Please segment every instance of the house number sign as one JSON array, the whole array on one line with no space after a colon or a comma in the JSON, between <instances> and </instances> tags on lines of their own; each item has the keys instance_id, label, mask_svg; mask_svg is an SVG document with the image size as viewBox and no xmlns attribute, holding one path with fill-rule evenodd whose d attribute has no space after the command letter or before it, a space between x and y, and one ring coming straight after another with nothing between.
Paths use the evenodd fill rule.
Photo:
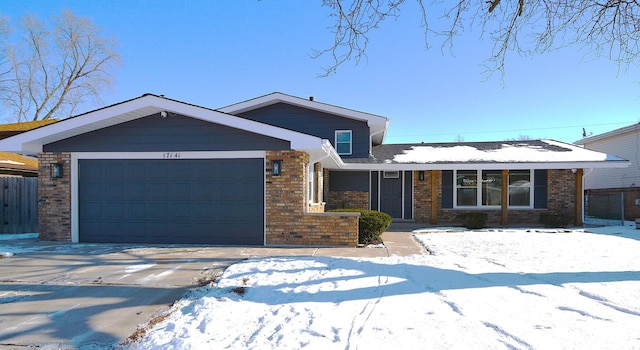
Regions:
<instances>
[{"instance_id":1,"label":"house number sign","mask_svg":"<svg viewBox=\"0 0 640 350\"><path fill-rule=\"evenodd\" d=\"M162 155L163 158L168 159L174 159L181 158L181 156L180 152L164 152Z\"/></svg>"}]
</instances>

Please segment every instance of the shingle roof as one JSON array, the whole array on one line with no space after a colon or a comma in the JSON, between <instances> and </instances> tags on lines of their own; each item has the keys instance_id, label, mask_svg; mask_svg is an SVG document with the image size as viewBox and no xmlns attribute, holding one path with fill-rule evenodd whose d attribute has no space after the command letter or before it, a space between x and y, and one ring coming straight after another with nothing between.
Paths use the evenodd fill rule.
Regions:
<instances>
[{"instance_id":1,"label":"shingle roof","mask_svg":"<svg viewBox=\"0 0 640 350\"><path fill-rule=\"evenodd\" d=\"M343 159L345 163L368 164L440 164L463 163L530 163L596 161L608 161L623 160L619 158L608 156L603 153L588 150L568 144L550 140L527 140L520 141L478 142L448 143L391 144L373 146L372 151L372 156L368 158Z\"/></svg>"}]
</instances>

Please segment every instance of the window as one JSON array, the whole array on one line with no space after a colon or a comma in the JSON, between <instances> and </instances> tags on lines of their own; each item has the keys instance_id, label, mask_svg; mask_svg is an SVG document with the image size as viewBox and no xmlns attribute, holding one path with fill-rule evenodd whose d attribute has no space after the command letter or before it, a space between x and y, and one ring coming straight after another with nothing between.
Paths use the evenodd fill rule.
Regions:
<instances>
[{"instance_id":1,"label":"window","mask_svg":"<svg viewBox=\"0 0 640 350\"><path fill-rule=\"evenodd\" d=\"M530 171L526 170L520 170L516 171L509 171L509 188L508 186L509 193L509 206L523 206L527 207L530 206L531 198L531 175Z\"/></svg>"},{"instance_id":2,"label":"window","mask_svg":"<svg viewBox=\"0 0 640 350\"><path fill-rule=\"evenodd\" d=\"M456 177L456 197L458 206L477 206L477 171L470 171L467 170L463 171L458 171Z\"/></svg>"},{"instance_id":3,"label":"window","mask_svg":"<svg viewBox=\"0 0 640 350\"><path fill-rule=\"evenodd\" d=\"M348 155L352 154L352 130L337 130L335 133L335 146L336 150L339 155Z\"/></svg>"},{"instance_id":4,"label":"window","mask_svg":"<svg viewBox=\"0 0 640 350\"><path fill-rule=\"evenodd\" d=\"M455 196L454 194L455 207L499 207L502 203L502 190L503 182L501 170L460 170L455 172ZM508 174L508 207L532 207L531 195L533 186L531 170L511 170Z\"/></svg>"},{"instance_id":5,"label":"window","mask_svg":"<svg viewBox=\"0 0 640 350\"><path fill-rule=\"evenodd\" d=\"M486 170L482 172L482 206L500 206L502 197L502 171L498 170Z\"/></svg>"}]
</instances>

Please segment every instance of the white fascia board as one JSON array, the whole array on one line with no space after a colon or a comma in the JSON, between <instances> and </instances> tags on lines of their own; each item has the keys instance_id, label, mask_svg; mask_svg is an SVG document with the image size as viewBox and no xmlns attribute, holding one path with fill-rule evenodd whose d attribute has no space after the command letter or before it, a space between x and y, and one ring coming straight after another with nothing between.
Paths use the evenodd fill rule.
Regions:
<instances>
[{"instance_id":1,"label":"white fascia board","mask_svg":"<svg viewBox=\"0 0 640 350\"><path fill-rule=\"evenodd\" d=\"M42 151L42 146L49 143L140 118L163 111L184 115L189 117L248 131L254 133L289 141L292 149L322 148L322 139L317 137L257 122L205 108L192 105L151 95L146 95L139 98L74 117L8 138L0 141L0 150L17 153L36 154Z\"/></svg>"},{"instance_id":2,"label":"white fascia board","mask_svg":"<svg viewBox=\"0 0 640 350\"><path fill-rule=\"evenodd\" d=\"M606 162L560 162L538 163L459 163L453 164L442 163L422 164L404 163L374 164L352 163L346 163L339 169L348 170L368 170L375 171L408 170L418 171L421 170L475 170L479 169L488 170L501 170L505 169L514 170L543 169L569 169L592 168L625 168L632 164L628 161L610 161Z\"/></svg>"},{"instance_id":3,"label":"white fascia board","mask_svg":"<svg viewBox=\"0 0 640 350\"><path fill-rule=\"evenodd\" d=\"M370 127L376 126L378 128L387 126L388 120L386 117L376 115L327 104L277 92L274 93L231 105L217 109L221 112L233 114L237 114L256 109L277 103L282 102L302 107L309 109L323 112L361 121L366 121Z\"/></svg>"},{"instance_id":4,"label":"white fascia board","mask_svg":"<svg viewBox=\"0 0 640 350\"><path fill-rule=\"evenodd\" d=\"M181 151L179 152L75 152L71 153L72 160L77 159L162 159L176 160L181 159L245 159L266 158L266 151Z\"/></svg>"},{"instance_id":5,"label":"white fascia board","mask_svg":"<svg viewBox=\"0 0 640 350\"><path fill-rule=\"evenodd\" d=\"M331 144L329 140L323 139L321 148L305 149L297 149L299 150L307 152L310 156L311 159L322 159L321 163L322 163L324 168L334 169L344 167L344 163L334 148Z\"/></svg>"}]
</instances>

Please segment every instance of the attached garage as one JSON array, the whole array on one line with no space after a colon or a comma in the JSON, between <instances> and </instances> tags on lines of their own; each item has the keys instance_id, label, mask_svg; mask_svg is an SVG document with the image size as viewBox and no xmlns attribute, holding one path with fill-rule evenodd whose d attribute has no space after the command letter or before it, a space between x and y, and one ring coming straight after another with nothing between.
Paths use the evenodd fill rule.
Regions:
<instances>
[{"instance_id":1,"label":"attached garage","mask_svg":"<svg viewBox=\"0 0 640 350\"><path fill-rule=\"evenodd\" d=\"M38 214L40 239L76 242L156 244L246 245L326 244L328 237L337 237L334 243L354 245L357 240L357 217L346 215L335 216L307 215L309 195L307 178L319 161L338 164L340 159L328 140L318 137L155 95L146 95L47 125L0 141L0 149L39 157ZM273 172L278 164L278 173Z\"/></svg>"},{"instance_id":2,"label":"attached garage","mask_svg":"<svg viewBox=\"0 0 640 350\"><path fill-rule=\"evenodd\" d=\"M79 242L103 243L168 243L236 245L264 245L264 159L79 159L78 164Z\"/></svg>"}]
</instances>

